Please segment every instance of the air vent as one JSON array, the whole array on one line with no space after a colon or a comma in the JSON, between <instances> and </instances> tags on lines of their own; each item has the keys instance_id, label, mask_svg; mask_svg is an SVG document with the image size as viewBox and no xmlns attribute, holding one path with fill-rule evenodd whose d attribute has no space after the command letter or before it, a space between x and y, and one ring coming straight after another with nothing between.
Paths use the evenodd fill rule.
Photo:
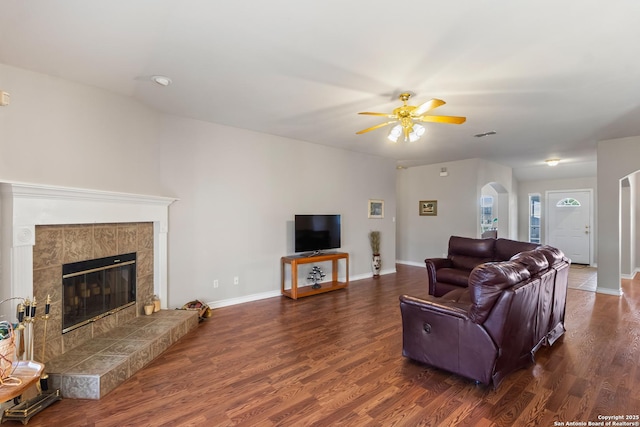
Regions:
<instances>
[{"instance_id":1,"label":"air vent","mask_svg":"<svg viewBox=\"0 0 640 427\"><path fill-rule=\"evenodd\" d=\"M487 132L476 134L473 136L479 138L497 134L497 132L495 131L487 131Z\"/></svg>"}]
</instances>

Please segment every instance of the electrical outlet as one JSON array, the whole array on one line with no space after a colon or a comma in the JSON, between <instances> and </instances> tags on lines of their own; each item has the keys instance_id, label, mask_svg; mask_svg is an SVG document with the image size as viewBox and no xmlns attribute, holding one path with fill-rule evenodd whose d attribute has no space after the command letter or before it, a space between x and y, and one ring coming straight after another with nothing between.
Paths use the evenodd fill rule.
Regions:
<instances>
[{"instance_id":1,"label":"electrical outlet","mask_svg":"<svg viewBox=\"0 0 640 427\"><path fill-rule=\"evenodd\" d=\"M219 283L218 279L215 279L213 282L213 286L214 288L218 288L219 287Z\"/></svg>"},{"instance_id":2,"label":"electrical outlet","mask_svg":"<svg viewBox=\"0 0 640 427\"><path fill-rule=\"evenodd\" d=\"M234 285L238 285L239 283L239 278L240 277L236 276L234 278L233 284L234 282Z\"/></svg>"}]
</instances>

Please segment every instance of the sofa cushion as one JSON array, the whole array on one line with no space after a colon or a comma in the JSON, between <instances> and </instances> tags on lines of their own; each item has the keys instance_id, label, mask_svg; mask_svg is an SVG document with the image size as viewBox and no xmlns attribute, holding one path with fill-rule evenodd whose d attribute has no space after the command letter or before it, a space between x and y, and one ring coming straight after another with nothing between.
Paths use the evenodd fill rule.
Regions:
<instances>
[{"instance_id":1,"label":"sofa cushion","mask_svg":"<svg viewBox=\"0 0 640 427\"><path fill-rule=\"evenodd\" d=\"M495 239L478 239L455 236L451 236L449 242L448 257L451 261L453 268L465 270L469 272L478 265L486 262L493 261L493 255Z\"/></svg>"},{"instance_id":2,"label":"sofa cushion","mask_svg":"<svg viewBox=\"0 0 640 427\"><path fill-rule=\"evenodd\" d=\"M493 257L495 239L479 239L456 236L451 236L449 242L448 253L449 257L459 255L476 258L486 258L488 259Z\"/></svg>"},{"instance_id":3,"label":"sofa cushion","mask_svg":"<svg viewBox=\"0 0 640 427\"><path fill-rule=\"evenodd\" d=\"M461 303L470 304L471 300L469 290L468 288L460 288L451 291L443 295L441 298L443 300Z\"/></svg>"},{"instance_id":4,"label":"sofa cushion","mask_svg":"<svg viewBox=\"0 0 640 427\"><path fill-rule=\"evenodd\" d=\"M510 260L518 262L524 265L532 276L548 269L549 267L549 263L547 259L543 253L537 250L521 252L513 256Z\"/></svg>"},{"instance_id":5,"label":"sofa cushion","mask_svg":"<svg viewBox=\"0 0 640 427\"><path fill-rule=\"evenodd\" d=\"M451 268L442 268L436 271L436 278L437 282L448 283L467 288L469 275L471 270L463 270Z\"/></svg>"},{"instance_id":6,"label":"sofa cushion","mask_svg":"<svg viewBox=\"0 0 640 427\"><path fill-rule=\"evenodd\" d=\"M469 317L474 323L481 324L485 321L503 290L512 286L517 283L525 281L530 278L530 273L523 264L515 261L486 263L478 266L471 273L469 277L469 289L472 305L469 312Z\"/></svg>"},{"instance_id":7,"label":"sofa cushion","mask_svg":"<svg viewBox=\"0 0 640 427\"><path fill-rule=\"evenodd\" d=\"M467 274L477 266L483 263L493 261L493 259L489 257L474 257L462 255L451 255L450 258L453 268L458 269L466 270Z\"/></svg>"},{"instance_id":8,"label":"sofa cushion","mask_svg":"<svg viewBox=\"0 0 640 427\"><path fill-rule=\"evenodd\" d=\"M567 260L562 251L559 249L546 245L537 248L536 250L543 254L546 258L550 266L552 266Z\"/></svg>"},{"instance_id":9,"label":"sofa cushion","mask_svg":"<svg viewBox=\"0 0 640 427\"><path fill-rule=\"evenodd\" d=\"M539 246L538 244L526 242L516 241L508 239L499 238L495 242L495 261L505 261L510 259L511 257L520 252L532 250Z\"/></svg>"}]
</instances>

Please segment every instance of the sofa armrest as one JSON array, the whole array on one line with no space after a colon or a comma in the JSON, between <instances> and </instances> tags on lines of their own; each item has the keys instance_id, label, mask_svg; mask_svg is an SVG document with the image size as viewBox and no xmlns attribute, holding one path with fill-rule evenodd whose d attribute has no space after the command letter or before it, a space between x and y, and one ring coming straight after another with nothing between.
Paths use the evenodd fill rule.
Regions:
<instances>
[{"instance_id":1,"label":"sofa armrest","mask_svg":"<svg viewBox=\"0 0 640 427\"><path fill-rule=\"evenodd\" d=\"M474 324L466 314L465 304L443 298L433 297L417 298L406 295L400 295L400 308L402 320L403 356L442 369L488 384L491 382L491 377L498 349L482 325Z\"/></svg>"},{"instance_id":2,"label":"sofa armrest","mask_svg":"<svg viewBox=\"0 0 640 427\"><path fill-rule=\"evenodd\" d=\"M435 295L436 273L437 270L443 268L451 268L452 266L451 260L447 258L425 258L425 263L427 271L429 288L428 293L431 295Z\"/></svg>"},{"instance_id":3,"label":"sofa armrest","mask_svg":"<svg viewBox=\"0 0 640 427\"><path fill-rule=\"evenodd\" d=\"M401 304L404 304L418 308L423 311L429 311L441 314L448 315L466 320L468 319L467 312L470 304L467 304L455 301L443 299L440 297L433 297L429 296L425 298L418 298L404 294L399 297Z\"/></svg>"}]
</instances>

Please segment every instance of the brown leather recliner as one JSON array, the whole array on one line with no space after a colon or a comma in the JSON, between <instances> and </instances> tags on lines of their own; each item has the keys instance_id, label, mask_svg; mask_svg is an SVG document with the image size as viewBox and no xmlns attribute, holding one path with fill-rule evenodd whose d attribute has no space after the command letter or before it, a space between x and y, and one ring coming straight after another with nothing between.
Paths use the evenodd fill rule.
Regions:
<instances>
[{"instance_id":1,"label":"brown leather recliner","mask_svg":"<svg viewBox=\"0 0 640 427\"><path fill-rule=\"evenodd\" d=\"M441 297L428 296L421 298L403 295L399 298L403 325L403 356L455 373L479 382L496 386L512 371L526 366L532 362L535 350L541 345L552 344L564 331L564 298L566 294L568 261L556 248L542 247L535 250L516 255L513 260L486 263L474 268L469 277L467 288L459 288Z\"/></svg>"},{"instance_id":2,"label":"brown leather recliner","mask_svg":"<svg viewBox=\"0 0 640 427\"><path fill-rule=\"evenodd\" d=\"M451 236L449 241L447 258L425 258L430 295L441 296L455 289L467 287L469 275L474 268L483 263L493 261L506 261L519 252L526 251L536 248L537 244L500 238L477 239L458 236Z\"/></svg>"}]
</instances>

